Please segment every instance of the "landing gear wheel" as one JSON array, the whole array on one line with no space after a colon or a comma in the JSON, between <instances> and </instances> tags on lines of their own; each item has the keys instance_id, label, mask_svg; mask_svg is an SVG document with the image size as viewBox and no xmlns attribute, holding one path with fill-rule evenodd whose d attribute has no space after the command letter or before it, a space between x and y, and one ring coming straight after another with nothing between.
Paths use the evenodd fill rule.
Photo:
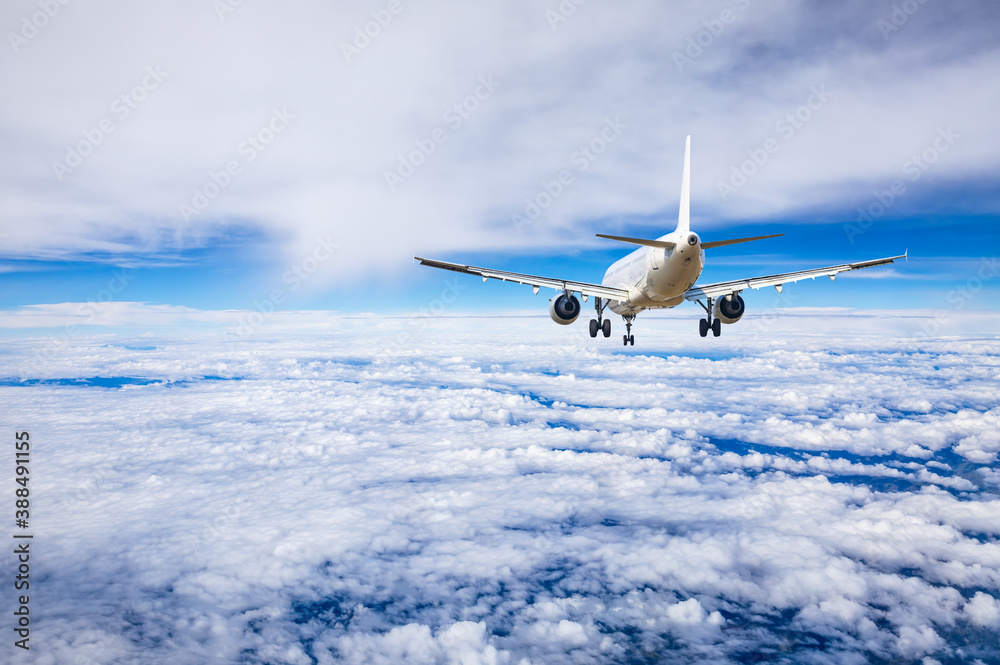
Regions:
<instances>
[{"instance_id":1,"label":"landing gear wheel","mask_svg":"<svg viewBox=\"0 0 1000 665\"><path fill-rule=\"evenodd\" d=\"M721 320L717 318L712 322L711 328L714 336L719 337L721 333Z\"/></svg>"},{"instance_id":2,"label":"landing gear wheel","mask_svg":"<svg viewBox=\"0 0 1000 665\"><path fill-rule=\"evenodd\" d=\"M706 319L701 319L699 322L699 332L701 337L706 337L708 332L709 324Z\"/></svg>"},{"instance_id":3,"label":"landing gear wheel","mask_svg":"<svg viewBox=\"0 0 1000 665\"><path fill-rule=\"evenodd\" d=\"M602 332L605 338L611 337L611 321L603 318L604 311L610 301L597 297L595 300L595 308L597 315L597 319L590 322L590 333L591 337L596 337L599 331Z\"/></svg>"},{"instance_id":4,"label":"landing gear wheel","mask_svg":"<svg viewBox=\"0 0 1000 665\"><path fill-rule=\"evenodd\" d=\"M634 337L631 333L632 322L635 318L635 314L622 315L625 322L626 328L626 332L623 338L623 344L628 345L630 344L634 346Z\"/></svg>"},{"instance_id":5,"label":"landing gear wheel","mask_svg":"<svg viewBox=\"0 0 1000 665\"><path fill-rule=\"evenodd\" d=\"M632 334L632 322L635 321L635 314L622 314L622 317L625 321L625 333L622 337L622 344L635 346L635 335ZM608 327L608 334L612 333L610 324Z\"/></svg>"}]
</instances>

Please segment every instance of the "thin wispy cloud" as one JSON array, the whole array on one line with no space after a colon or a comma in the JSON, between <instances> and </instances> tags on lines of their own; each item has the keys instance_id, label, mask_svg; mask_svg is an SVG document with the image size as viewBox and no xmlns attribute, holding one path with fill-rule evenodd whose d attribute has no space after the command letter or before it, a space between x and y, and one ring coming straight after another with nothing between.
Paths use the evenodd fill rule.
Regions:
<instances>
[{"instance_id":1,"label":"thin wispy cloud","mask_svg":"<svg viewBox=\"0 0 1000 665\"><path fill-rule=\"evenodd\" d=\"M414 247L448 250L526 250L554 240L566 247L589 242L588 224L610 215L642 220L676 207L680 147L686 134L695 135L693 195L701 224L717 227L739 220L764 220L832 208L852 212L902 177L914 196L956 179L989 179L996 172L1000 151L992 110L997 104L996 7L986 2L926 3L888 34L881 25L894 20L892 3L640 3L628 9L589 3L553 22L559 4L480 3L473 7L402 3L387 23L382 4L337 7L305 0L275 7L243 3L219 15L211 3L183 2L155 8L110 2L64 7L43 26L30 28L39 5L26 1L6 4L2 15L11 35L32 34L9 42L2 79L12 101L0 113L5 142L0 226L9 237L0 249L6 257L78 257L93 251L131 256L210 245L225 235L226 225L248 226L273 239L281 256L295 260L323 233L334 233L345 251L315 282L327 286L379 270L403 270ZM536 224L517 234L510 218L565 169L575 180ZM921 157L948 128L959 138L931 159ZM594 143L609 120L623 127L613 144ZM735 169L747 181L723 201L719 185L730 182ZM411 172L390 191L385 175ZM995 213L995 202L977 198L980 212ZM771 138L778 151L760 152Z\"/></svg>"}]
</instances>

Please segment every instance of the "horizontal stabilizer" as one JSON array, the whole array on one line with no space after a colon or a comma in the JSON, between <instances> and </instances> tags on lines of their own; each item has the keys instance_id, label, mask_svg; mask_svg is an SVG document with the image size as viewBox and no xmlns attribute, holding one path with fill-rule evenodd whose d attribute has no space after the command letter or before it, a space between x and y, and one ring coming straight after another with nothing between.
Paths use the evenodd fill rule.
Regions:
<instances>
[{"instance_id":1,"label":"horizontal stabilizer","mask_svg":"<svg viewBox=\"0 0 1000 665\"><path fill-rule=\"evenodd\" d=\"M628 243L633 244L657 248L672 249L675 247L675 243L671 242L656 240L651 240L601 234L596 234L597 237L605 238Z\"/></svg>"},{"instance_id":2,"label":"horizontal stabilizer","mask_svg":"<svg viewBox=\"0 0 1000 665\"><path fill-rule=\"evenodd\" d=\"M764 239L779 237L785 234L775 234L771 235L726 240L706 242L701 242L701 247L704 249L709 249L741 243Z\"/></svg>"}]
</instances>

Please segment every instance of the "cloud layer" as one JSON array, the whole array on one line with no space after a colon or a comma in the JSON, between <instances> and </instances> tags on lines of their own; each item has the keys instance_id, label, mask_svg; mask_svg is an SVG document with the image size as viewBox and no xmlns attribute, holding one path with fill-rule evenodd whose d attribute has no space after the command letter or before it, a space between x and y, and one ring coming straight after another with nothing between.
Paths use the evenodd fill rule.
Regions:
<instances>
[{"instance_id":1,"label":"cloud layer","mask_svg":"<svg viewBox=\"0 0 1000 665\"><path fill-rule=\"evenodd\" d=\"M991 181L1000 160L993 110L998 105L997 9L989 2L904 3L916 11L895 17L893 3L718 2L634 3L627 9L600 3L485 2L463 7L452 3L367 3L350 7L304 0L276 5L189 2L154 7L109 1L65 6L39 26L37 1L7 2L2 19L9 36L1 81L11 100L0 112L6 150L0 160L2 253L16 258L157 258L230 239L243 227L262 231L288 261L305 255L318 237L333 233L345 250L324 281L371 275L373 265L403 266L414 249L535 249L542 243L581 245L593 240L579 230L596 219L622 217L663 227L655 215L675 210L684 135L694 134L694 210L703 227L727 221L788 216L834 208L838 219L916 167L919 183L906 179L908 206L917 207L942 185ZM566 169L573 178L538 219L522 229L511 224ZM771 140L777 147L742 185L731 176ZM996 212L990 196L964 196L966 212ZM601 142L608 121L621 128L613 142ZM719 183L735 185L738 192L723 198ZM935 148L941 130L956 138ZM390 187L386 172L404 180ZM934 152L915 167L912 158Z\"/></svg>"},{"instance_id":2,"label":"cloud layer","mask_svg":"<svg viewBox=\"0 0 1000 665\"><path fill-rule=\"evenodd\" d=\"M512 319L492 329L482 321L351 321L331 331L233 340L209 334L79 338L46 354L42 340L11 340L0 356L5 428L31 427L36 443L36 538L44 547L44 572L33 600L40 611L33 662L308 663L738 662L763 658L779 662L996 662L1000 580L997 363L993 340L893 339L801 335L681 340L650 322L640 350L621 353L538 321Z\"/></svg>"}]
</instances>

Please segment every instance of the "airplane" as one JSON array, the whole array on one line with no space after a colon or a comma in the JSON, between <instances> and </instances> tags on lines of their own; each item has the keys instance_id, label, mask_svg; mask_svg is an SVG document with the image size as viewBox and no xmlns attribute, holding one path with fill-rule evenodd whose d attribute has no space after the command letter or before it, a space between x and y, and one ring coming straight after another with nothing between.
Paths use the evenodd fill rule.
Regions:
<instances>
[{"instance_id":1,"label":"airplane","mask_svg":"<svg viewBox=\"0 0 1000 665\"><path fill-rule=\"evenodd\" d=\"M704 242L690 228L690 158L691 136L686 141L678 222L675 230L654 240L601 234L598 237L641 246L610 266L600 284L544 277L414 257L421 265L478 276L485 280L492 279L530 285L536 295L542 286L562 292L550 299L549 314L557 324L568 325L576 321L581 312L581 305L575 294L579 293L585 303L590 295L595 298L596 318L590 320L590 337L596 337L600 331L606 339L611 336L611 320L604 317L605 308L622 316L626 327L622 344L635 346L631 328L637 314L647 309L672 308L686 301L696 301L707 314L699 323L699 334L705 338L710 330L716 338L721 335L721 324L734 324L744 315L746 305L740 294L745 289L757 289L772 286L781 294L784 284L827 275L832 281L838 273L888 264L907 257L908 252L898 256L779 274L701 285L695 284L705 266L705 250L741 243L778 237L782 234Z\"/></svg>"}]
</instances>

